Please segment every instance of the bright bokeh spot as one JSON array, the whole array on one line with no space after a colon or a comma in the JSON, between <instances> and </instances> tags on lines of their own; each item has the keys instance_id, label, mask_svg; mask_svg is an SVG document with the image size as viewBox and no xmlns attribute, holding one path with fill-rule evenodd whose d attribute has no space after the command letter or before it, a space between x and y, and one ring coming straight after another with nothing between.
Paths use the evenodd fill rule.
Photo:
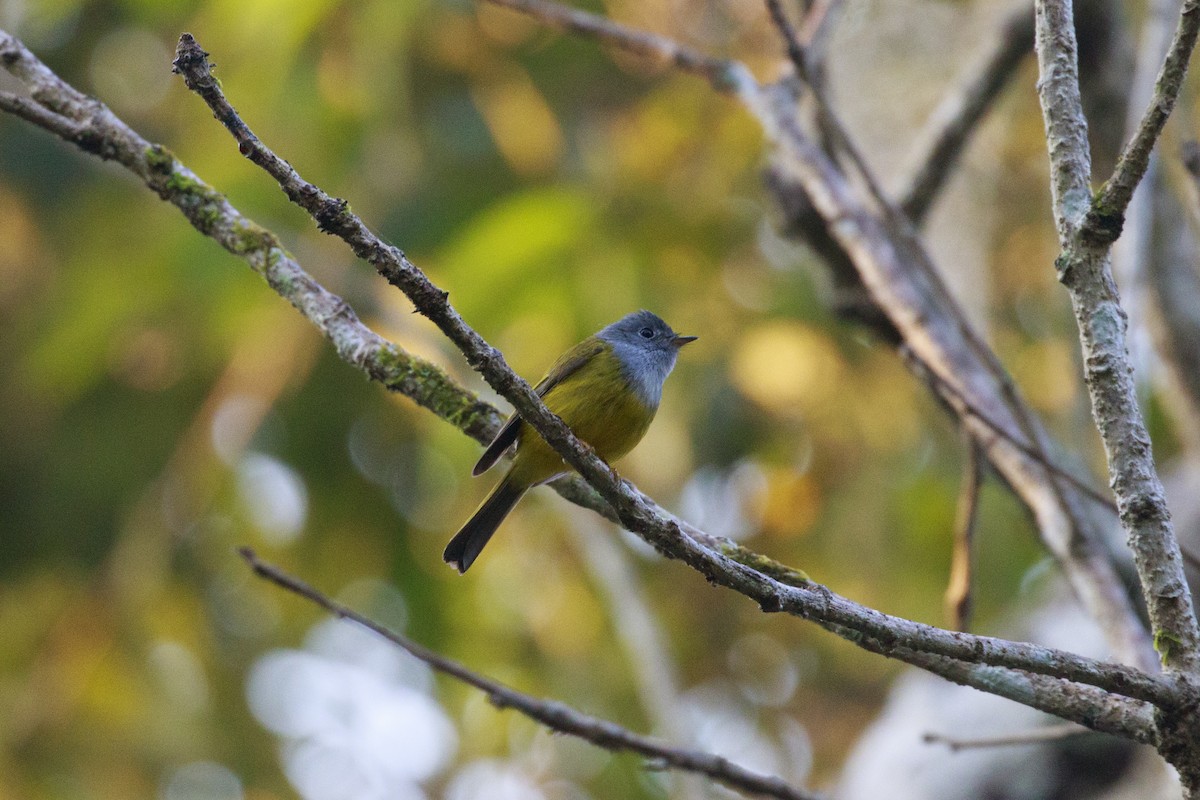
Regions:
<instances>
[{"instance_id":1,"label":"bright bokeh spot","mask_svg":"<svg viewBox=\"0 0 1200 800\"><path fill-rule=\"evenodd\" d=\"M278 460L261 453L249 453L238 467L238 489L242 502L254 524L267 540L280 543L292 541L302 532L308 511L308 496L303 481L295 470Z\"/></svg>"},{"instance_id":2,"label":"bright bokeh spot","mask_svg":"<svg viewBox=\"0 0 1200 800\"><path fill-rule=\"evenodd\" d=\"M834 395L842 378L843 365L834 343L824 334L800 322L788 320L777 320L755 326L742 336L733 353L731 368L734 384L751 399L771 411L787 414L809 413L822 408Z\"/></svg>"},{"instance_id":3,"label":"bright bokeh spot","mask_svg":"<svg viewBox=\"0 0 1200 800\"><path fill-rule=\"evenodd\" d=\"M357 798L423 797L419 784L443 770L456 748L456 732L443 711L429 695L431 682L427 667L376 636L337 621L327 621L316 626L305 650L276 650L257 661L246 686L250 707L261 723L287 743L283 751L284 769L305 800L337 800Z\"/></svg>"}]
</instances>

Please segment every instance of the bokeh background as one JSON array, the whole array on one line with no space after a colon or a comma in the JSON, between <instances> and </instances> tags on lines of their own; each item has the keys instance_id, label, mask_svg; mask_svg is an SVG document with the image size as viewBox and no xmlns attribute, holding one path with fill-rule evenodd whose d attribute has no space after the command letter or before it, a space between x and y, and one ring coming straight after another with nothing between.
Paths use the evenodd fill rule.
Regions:
<instances>
[{"instance_id":1,"label":"bokeh background","mask_svg":"<svg viewBox=\"0 0 1200 800\"><path fill-rule=\"evenodd\" d=\"M482 799L706 797L719 792L547 732L251 576L233 551L242 544L431 647L518 688L814 786L832 786L853 743L878 712L899 668L801 622L762 612L544 489L526 499L465 578L441 563L441 548L493 481L469 478L479 445L337 360L317 333L250 271L132 179L11 117L0 119L0 798L423 798ZM762 132L736 105L694 78L661 71L581 39L552 35L512 13L459 0L218 0L214 3L44 0L0 5L0 21L70 83L98 97L149 139L162 143L251 217L277 232L304 265L378 331L496 398L405 299L283 198L169 70L177 36L189 30L211 54L229 98L266 143L408 253L522 374L535 379L565 347L630 310L646 306L700 341L683 352L650 435L619 467L650 495L695 523L804 570L841 593L889 612L939 624L963 451L956 432L888 348L835 318L818 263L776 233L762 184ZM1077 349L1066 297L1055 283L1042 128L1028 62L975 141L929 227L939 265L1036 408L1083 469L1103 467L1078 379ZM886 183L900 173L915 132L1002 11L989 2L855 0L837 25L829 65L832 97ZM780 74L782 49L760 3L747 0L613 1L594 10L747 61L762 79ZM990 478L981 497L976 630L993 633L1006 611L1052 579L1025 512ZM1180 447L1151 390L1145 395L1160 457L1169 461Z\"/></svg>"}]
</instances>

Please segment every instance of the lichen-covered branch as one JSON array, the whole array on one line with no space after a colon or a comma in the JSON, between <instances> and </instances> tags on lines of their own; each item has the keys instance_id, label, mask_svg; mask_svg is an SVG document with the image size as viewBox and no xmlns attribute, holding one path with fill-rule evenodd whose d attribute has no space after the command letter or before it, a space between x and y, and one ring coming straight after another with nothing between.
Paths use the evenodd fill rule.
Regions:
<instances>
[{"instance_id":1,"label":"lichen-covered branch","mask_svg":"<svg viewBox=\"0 0 1200 800\"><path fill-rule=\"evenodd\" d=\"M1200 669L1200 634L1162 486L1154 464L1150 438L1137 399L1126 341L1127 320L1112 276L1110 246L1120 229L1120 217L1133 187L1110 196L1103 192L1092 203L1088 191L1090 160L1078 87L1072 5L1069 0L1038 0L1036 46L1042 75L1038 85L1050 152L1054 209L1062 251L1056 263L1060 279L1069 291L1080 334L1088 392L1109 465L1110 481L1142 585L1157 648L1167 669L1191 673ZM1189 51L1195 40L1177 35L1168 63L1187 57L1176 52L1177 45ZM1132 142L1143 141L1147 124L1155 130L1150 145L1162 126L1152 112ZM1137 165L1117 168L1123 185L1141 178ZM1191 3L1184 6L1181 26L1197 14ZM1166 102L1159 94L1170 89L1161 79L1153 106ZM1136 162L1141 144L1129 158Z\"/></svg>"},{"instance_id":2,"label":"lichen-covered branch","mask_svg":"<svg viewBox=\"0 0 1200 800\"><path fill-rule=\"evenodd\" d=\"M1065 241L1078 225L1078 221L1091 205L1090 181L1091 165L1086 123L1081 100L1072 3L1067 0L1063 2L1037 2L1035 6L1035 46L1040 75L1038 91L1043 110L1048 148L1050 155L1052 201L1059 239Z\"/></svg>"},{"instance_id":3,"label":"lichen-covered branch","mask_svg":"<svg viewBox=\"0 0 1200 800\"><path fill-rule=\"evenodd\" d=\"M944 666L940 674L953 682L978 688L983 686L985 691L1016 700L1030 707L1067 719L1075 720L1094 731L1120 736L1144 744L1155 745L1159 742L1152 705L1119 697L1095 688L1072 683L1053 677L988 666L956 662ZM913 653L910 658L900 657L913 665L932 671L930 661L939 657L923 653Z\"/></svg>"},{"instance_id":4,"label":"lichen-covered branch","mask_svg":"<svg viewBox=\"0 0 1200 800\"><path fill-rule=\"evenodd\" d=\"M757 796L777 798L781 800L815 800L816 795L797 789L779 778L750 770L715 754L671 746L662 741L635 733L610 721L588 715L558 701L534 697L467 668L462 664L422 646L382 624L343 605L306 583L263 561L250 548L242 548L240 554L258 576L317 605L337 617L356 623L394 644L437 671L484 692L492 704L499 709L510 708L556 732L573 736L613 752L633 752L674 769L701 774L731 788Z\"/></svg>"},{"instance_id":5,"label":"lichen-covered branch","mask_svg":"<svg viewBox=\"0 0 1200 800\"><path fill-rule=\"evenodd\" d=\"M231 253L244 259L273 289L315 324L341 358L392 390L399 391L480 441L487 441L503 419L497 410L454 382L439 367L406 352L364 326L344 300L328 291L307 273L274 235L240 213L225 197L203 181L163 147L148 142L96 100L82 94L47 70L19 41L0 30L0 63L29 83L31 98L0 92L0 108L15 114L86 150L121 163L164 200L176 206L197 230L214 240Z\"/></svg>"}]
</instances>

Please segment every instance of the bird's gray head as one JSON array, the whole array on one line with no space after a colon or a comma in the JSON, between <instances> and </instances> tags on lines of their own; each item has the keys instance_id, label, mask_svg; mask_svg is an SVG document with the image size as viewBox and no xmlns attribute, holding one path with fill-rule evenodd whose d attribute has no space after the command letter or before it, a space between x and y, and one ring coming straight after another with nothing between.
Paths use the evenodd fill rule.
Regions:
<instances>
[{"instance_id":1,"label":"bird's gray head","mask_svg":"<svg viewBox=\"0 0 1200 800\"><path fill-rule=\"evenodd\" d=\"M698 337L692 336L679 336L659 317L645 309L630 314L604 328L597 334L598 338L611 344L631 384L641 400L651 407L657 407L661 399L662 386L674 366L679 348Z\"/></svg>"}]
</instances>

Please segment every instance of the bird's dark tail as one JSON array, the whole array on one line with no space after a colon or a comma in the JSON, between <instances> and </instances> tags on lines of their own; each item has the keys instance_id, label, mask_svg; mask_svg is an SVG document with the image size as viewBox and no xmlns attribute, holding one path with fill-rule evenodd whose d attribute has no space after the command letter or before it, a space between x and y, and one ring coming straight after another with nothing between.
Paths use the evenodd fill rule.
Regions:
<instances>
[{"instance_id":1,"label":"bird's dark tail","mask_svg":"<svg viewBox=\"0 0 1200 800\"><path fill-rule=\"evenodd\" d=\"M463 573L469 568L492 536L499 525L526 491L526 487L514 486L507 475L483 502L473 515L450 541L443 554L444 561Z\"/></svg>"}]
</instances>

